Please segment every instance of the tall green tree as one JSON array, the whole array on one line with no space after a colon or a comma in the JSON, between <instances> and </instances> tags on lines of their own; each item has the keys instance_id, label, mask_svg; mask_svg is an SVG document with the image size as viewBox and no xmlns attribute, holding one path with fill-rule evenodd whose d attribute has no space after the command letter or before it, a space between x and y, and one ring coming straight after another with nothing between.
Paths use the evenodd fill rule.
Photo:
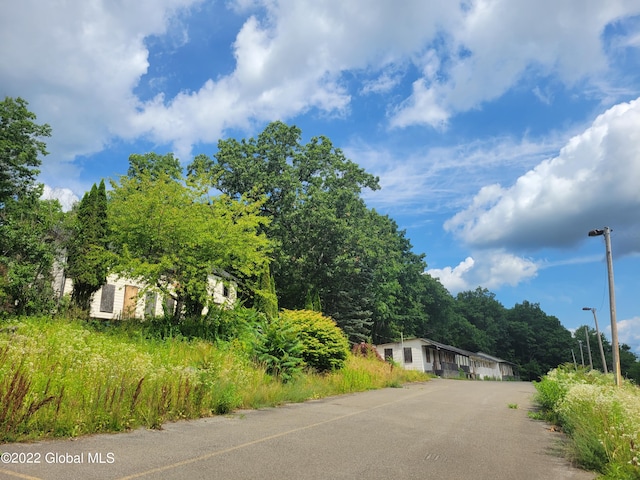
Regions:
<instances>
[{"instance_id":1,"label":"tall green tree","mask_svg":"<svg viewBox=\"0 0 640 480\"><path fill-rule=\"evenodd\" d=\"M109 240L106 188L103 179L99 185L93 184L91 190L85 194L73 212L75 216L68 242L67 253L67 274L73 281L72 301L80 308L86 311L90 309L91 300L94 293L105 283L113 256L108 248Z\"/></svg>"},{"instance_id":2,"label":"tall green tree","mask_svg":"<svg viewBox=\"0 0 640 480\"><path fill-rule=\"evenodd\" d=\"M371 338L372 330L385 330L393 324L418 318L418 302L404 292L412 292L411 283L422 274L425 266L422 256L414 255L409 242L391 219L367 208L361 197L363 189L378 189L378 179L351 161L325 137L315 137L305 144L301 143L301 131L296 127L274 121L258 137L239 141L232 139L219 142L218 151L213 160L201 155L188 167L190 178L204 179L211 186L229 195L266 196L261 213L271 220L265 232L275 243L273 270L280 306L289 309L304 308L311 298L345 330L353 342Z\"/></svg>"},{"instance_id":3,"label":"tall green tree","mask_svg":"<svg viewBox=\"0 0 640 480\"><path fill-rule=\"evenodd\" d=\"M525 301L517 305L507 311L507 334L506 339L497 355L520 365L521 378L529 380L536 380L553 368L563 363L571 361L571 349L574 343L571 333L564 327L556 317L547 315L538 304Z\"/></svg>"},{"instance_id":4,"label":"tall green tree","mask_svg":"<svg viewBox=\"0 0 640 480\"><path fill-rule=\"evenodd\" d=\"M152 178L157 178L163 174L167 175L170 179L179 180L182 178L182 167L179 160L174 157L173 153L168 153L163 155L152 152L142 154L133 154L129 156L129 166L127 176L131 178L140 178L146 175Z\"/></svg>"},{"instance_id":5,"label":"tall green tree","mask_svg":"<svg viewBox=\"0 0 640 480\"><path fill-rule=\"evenodd\" d=\"M26 314L49 314L54 310L56 305L53 287L52 269L60 243L63 214L59 203L54 200L40 201L41 187L15 198L6 199L3 210L4 217L0 231L0 311L7 313Z\"/></svg>"},{"instance_id":6,"label":"tall green tree","mask_svg":"<svg viewBox=\"0 0 640 480\"><path fill-rule=\"evenodd\" d=\"M505 337L506 313L506 308L499 302L495 298L495 294L489 291L485 288L478 287L476 290L461 292L456 296L456 309L458 313L468 320L470 324L476 327L478 331L478 336L477 343L472 347L473 351L482 351L497 354L498 346Z\"/></svg>"},{"instance_id":7,"label":"tall green tree","mask_svg":"<svg viewBox=\"0 0 640 480\"><path fill-rule=\"evenodd\" d=\"M247 287L255 288L258 277L268 264L269 241L259 230L268 220L259 215L260 202L239 199L235 200L225 195L211 197L205 192L174 178L164 171L159 173L144 172L133 177L124 176L117 182L113 182L109 202L112 247L119 256L113 271L132 278L138 278L176 300L175 319L179 320L183 310L188 314L198 315L209 302L208 275L218 270L225 270L244 282Z\"/></svg>"},{"instance_id":8,"label":"tall green tree","mask_svg":"<svg viewBox=\"0 0 640 480\"><path fill-rule=\"evenodd\" d=\"M39 313L49 313L54 306L51 272L57 246L59 226L63 219L58 201L40 201L43 186L36 181L42 156L47 155L46 144L41 138L51 136L50 126L36 124L36 115L27 109L28 103L21 98L6 97L0 104L0 311L24 314Z\"/></svg>"},{"instance_id":9,"label":"tall green tree","mask_svg":"<svg viewBox=\"0 0 640 480\"><path fill-rule=\"evenodd\" d=\"M35 123L36 115L27 109L28 103L23 99L6 97L0 104L0 209L2 209L9 198L16 198L25 194L30 190L36 187L36 177L39 172L38 168L41 164L40 155L47 156L46 145L40 138L51 136L51 129L48 124L39 125Z\"/></svg>"}]
</instances>

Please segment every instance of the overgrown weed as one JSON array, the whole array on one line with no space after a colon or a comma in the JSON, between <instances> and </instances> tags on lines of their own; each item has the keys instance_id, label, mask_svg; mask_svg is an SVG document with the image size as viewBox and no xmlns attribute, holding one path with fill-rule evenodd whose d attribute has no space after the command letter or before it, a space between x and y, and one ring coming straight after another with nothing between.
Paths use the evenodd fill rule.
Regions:
<instances>
[{"instance_id":1,"label":"overgrown weed","mask_svg":"<svg viewBox=\"0 0 640 480\"><path fill-rule=\"evenodd\" d=\"M254 362L245 338L213 343L198 339L188 339L181 335L168 338L150 335L132 325L110 325L45 318L26 318L13 323L17 328L0 333L0 442L22 441L48 437L72 437L92 433L121 431L139 427L159 428L167 421L227 413L240 408L257 408L351 392L391 386L428 379L427 375L397 368L376 359L349 356L342 370L320 374L310 371L303 372L286 382L269 374L263 366Z\"/></svg>"},{"instance_id":2,"label":"overgrown weed","mask_svg":"<svg viewBox=\"0 0 640 480\"><path fill-rule=\"evenodd\" d=\"M576 462L583 467L597 472L607 479L640 479L640 389L626 379L620 387L615 387L612 375L604 375L596 371L576 370L572 365L566 365L550 372L539 382L535 384L537 390L536 401L540 406L545 419L560 426L570 437L570 452Z\"/></svg>"}]
</instances>

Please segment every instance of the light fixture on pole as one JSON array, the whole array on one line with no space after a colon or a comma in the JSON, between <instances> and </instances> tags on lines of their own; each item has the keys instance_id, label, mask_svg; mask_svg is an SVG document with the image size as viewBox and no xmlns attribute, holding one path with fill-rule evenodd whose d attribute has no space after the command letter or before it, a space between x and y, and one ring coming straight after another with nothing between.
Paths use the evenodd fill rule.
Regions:
<instances>
[{"instance_id":1,"label":"light fixture on pole","mask_svg":"<svg viewBox=\"0 0 640 480\"><path fill-rule=\"evenodd\" d=\"M591 311L593 314L595 325L598 343L603 367L603 371L606 375L608 372L608 370L602 342L601 334L600 333L597 319L596 310L595 308L587 307L583 307L582 310L587 311Z\"/></svg>"},{"instance_id":2,"label":"light fixture on pole","mask_svg":"<svg viewBox=\"0 0 640 480\"><path fill-rule=\"evenodd\" d=\"M589 237L604 235L605 242L606 256L608 271L609 297L611 324L613 363L613 370L616 386L621 386L622 381L621 379L620 362L616 316L615 297L613 271L612 257L610 235L610 227L605 227L602 229L595 229L588 232Z\"/></svg>"}]
</instances>

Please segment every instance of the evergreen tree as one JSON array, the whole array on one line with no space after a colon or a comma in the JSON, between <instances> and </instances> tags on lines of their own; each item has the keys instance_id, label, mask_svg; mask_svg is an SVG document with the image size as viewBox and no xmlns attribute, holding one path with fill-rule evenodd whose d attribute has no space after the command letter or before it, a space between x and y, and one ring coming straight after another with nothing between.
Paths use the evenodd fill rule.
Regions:
<instances>
[{"instance_id":1,"label":"evergreen tree","mask_svg":"<svg viewBox=\"0 0 640 480\"><path fill-rule=\"evenodd\" d=\"M84 195L75 212L76 216L68 246L67 274L73 281L72 301L80 308L86 311L90 309L91 299L94 293L105 283L109 267L110 255L108 249L108 228L106 191L104 181L100 181L99 187L94 184L89 192Z\"/></svg>"}]
</instances>

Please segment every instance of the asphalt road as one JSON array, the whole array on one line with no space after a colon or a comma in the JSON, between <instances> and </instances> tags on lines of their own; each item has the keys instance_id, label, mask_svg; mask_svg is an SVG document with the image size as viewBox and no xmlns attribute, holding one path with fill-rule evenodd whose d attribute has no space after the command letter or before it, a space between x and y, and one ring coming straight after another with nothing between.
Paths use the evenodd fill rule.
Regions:
<instances>
[{"instance_id":1,"label":"asphalt road","mask_svg":"<svg viewBox=\"0 0 640 480\"><path fill-rule=\"evenodd\" d=\"M335 397L263 410L237 412L232 415L167 424L162 431L137 430L130 433L92 436L76 439L0 445L3 460L40 463L0 463L0 478L5 479L239 479L275 480L294 479L431 479L446 480L593 479L595 475L571 467L559 454L563 434L551 431L545 423L528 419L534 388L530 383L435 380L425 383Z\"/></svg>"}]
</instances>

